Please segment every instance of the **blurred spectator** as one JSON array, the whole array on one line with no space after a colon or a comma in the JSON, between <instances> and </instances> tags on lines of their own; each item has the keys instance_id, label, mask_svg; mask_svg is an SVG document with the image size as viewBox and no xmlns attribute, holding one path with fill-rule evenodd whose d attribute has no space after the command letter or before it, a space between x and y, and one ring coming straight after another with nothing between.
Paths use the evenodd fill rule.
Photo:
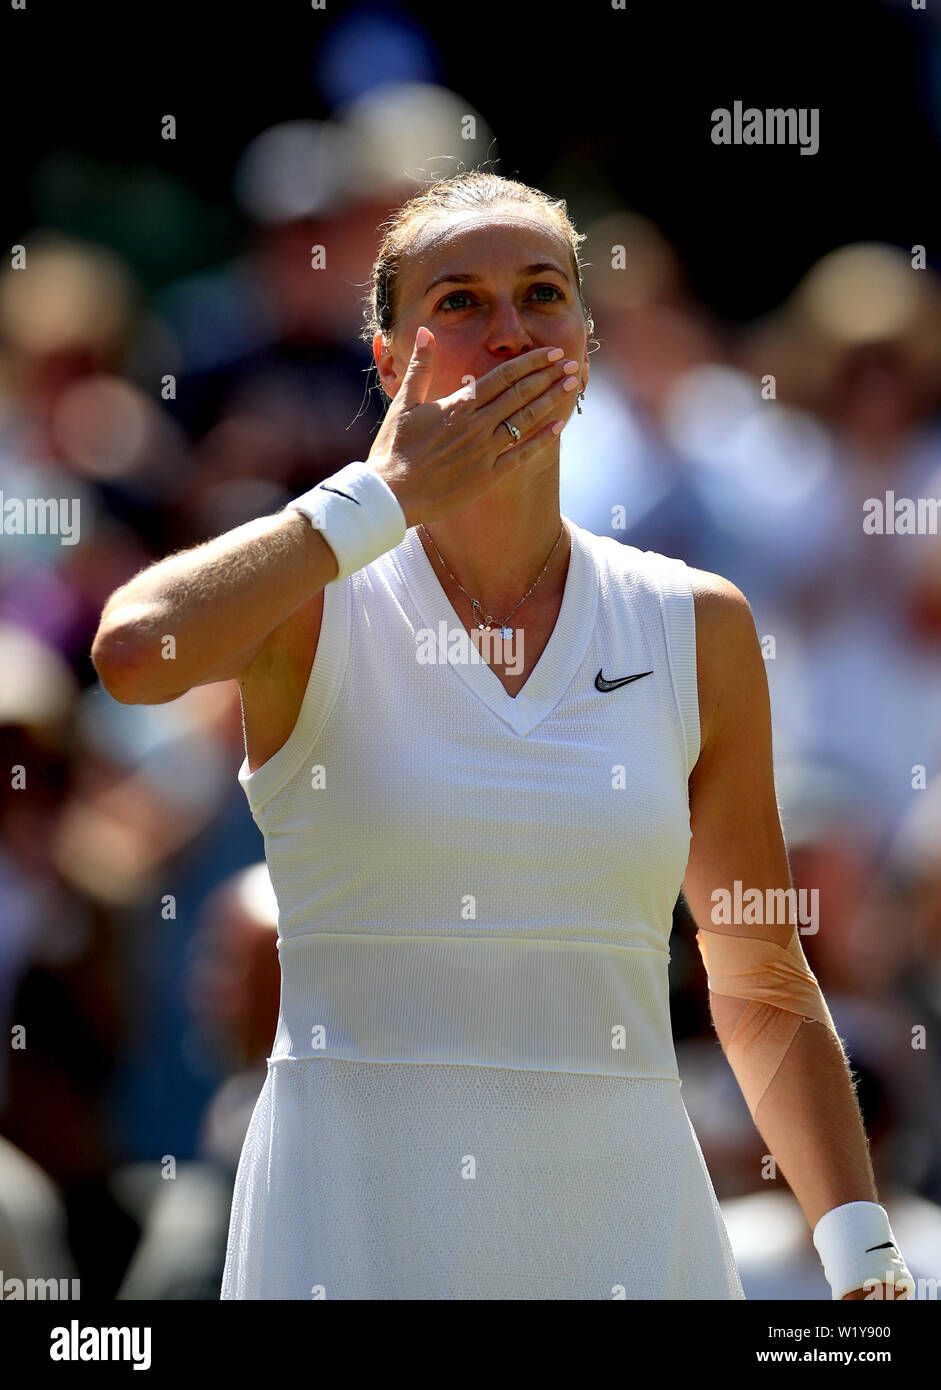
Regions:
<instances>
[{"instance_id":1,"label":"blurred spectator","mask_svg":"<svg viewBox=\"0 0 941 1390\"><path fill-rule=\"evenodd\" d=\"M68 1296L81 1296L80 1283L73 1285L77 1272L66 1238L66 1217L60 1193L38 1165L0 1136L0 1297L7 1279L68 1280Z\"/></svg>"},{"instance_id":2,"label":"blurred spectator","mask_svg":"<svg viewBox=\"0 0 941 1390\"><path fill-rule=\"evenodd\" d=\"M913 266L913 255L880 243L861 243L832 250L810 269L781 309L753 328L743 343L742 360L757 375L773 374L779 400L813 412L826 428L835 454L833 480L836 502L823 543L830 560L825 584L806 596L806 621L816 621L866 606L889 607L900 618L912 601L912 580L928 553L939 566L937 537L865 533L863 504L870 498L925 496L941 472L941 432L934 417L941 397L941 286L933 270Z\"/></svg>"},{"instance_id":3,"label":"blurred spectator","mask_svg":"<svg viewBox=\"0 0 941 1390\"><path fill-rule=\"evenodd\" d=\"M55 864L56 831L69 790L72 762L70 755L76 684L64 661L36 639L7 625L0 629L0 667L5 673L0 702L0 983L4 1035L11 1040L0 1064L2 1126L6 1137L47 1174L51 1182L34 1181L25 1160L17 1166L6 1152L11 1174L10 1202L19 1191L48 1225L59 1206L50 1194L57 1183L67 1217L67 1239L86 1294L111 1294L137 1238L137 1227L111 1199L106 1184L113 1152L103 1116L103 1096L114 1065L122 1023L122 997L114 975L113 941L106 921L87 898L71 890Z\"/></svg>"},{"instance_id":4,"label":"blurred spectator","mask_svg":"<svg viewBox=\"0 0 941 1390\"><path fill-rule=\"evenodd\" d=\"M215 1299L219 1296L235 1175L247 1127L266 1076L266 1061L273 1044L279 1009L280 979L277 946L278 906L264 861L229 877L207 900L194 941L187 995L189 1006L213 1052L228 1058L231 1071L210 1102L202 1123L197 1162L182 1164L167 1176L158 1165L137 1165L117 1175L117 1186L135 1206L146 1229L118 1295L122 1299Z\"/></svg>"},{"instance_id":5,"label":"blurred spectator","mask_svg":"<svg viewBox=\"0 0 941 1390\"><path fill-rule=\"evenodd\" d=\"M916 1076L922 1089L923 1120L930 1137L925 1144L925 1171L920 1190L941 1204L941 1062L931 1041L941 1030L941 779L937 778L917 797L898 830L872 892L863 924L862 950L875 952L885 972L886 987L894 989L906 1014L907 1042L910 1052L906 1069Z\"/></svg>"},{"instance_id":6,"label":"blurred spectator","mask_svg":"<svg viewBox=\"0 0 941 1390\"><path fill-rule=\"evenodd\" d=\"M582 414L571 416L561 441L560 496L562 513L592 532L647 549L683 556L691 564L707 567L716 558L709 539L709 519L689 478L690 460L665 437L664 426L671 395L686 373L703 364L723 361L727 351L724 332L692 293L677 251L651 221L637 214L612 213L589 224L584 251L583 289L595 321L600 341L591 349L590 378Z\"/></svg>"}]
</instances>

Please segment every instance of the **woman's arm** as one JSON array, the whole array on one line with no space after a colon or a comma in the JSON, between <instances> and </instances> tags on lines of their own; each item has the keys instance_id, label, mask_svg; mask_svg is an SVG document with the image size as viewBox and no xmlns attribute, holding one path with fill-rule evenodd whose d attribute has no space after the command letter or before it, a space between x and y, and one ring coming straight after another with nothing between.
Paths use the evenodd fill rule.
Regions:
<instances>
[{"instance_id":1,"label":"woman's arm","mask_svg":"<svg viewBox=\"0 0 941 1390\"><path fill-rule=\"evenodd\" d=\"M683 889L692 914L703 930L723 931L714 918L715 890L724 889L734 896L736 879L743 893L758 888L767 903L767 889L790 889L792 885L774 786L770 705L764 663L751 610L741 591L721 577L693 570L702 751L689 780L692 845ZM866 1137L845 1054L835 1034L821 1022L802 1021L752 1117L812 1227L832 1208L854 1201L878 1202ZM725 1052L747 1000L709 992L713 1021ZM729 935L757 937L786 947L797 921L792 920L728 926ZM865 1297L861 1290L846 1297Z\"/></svg>"},{"instance_id":2,"label":"woman's arm","mask_svg":"<svg viewBox=\"0 0 941 1390\"><path fill-rule=\"evenodd\" d=\"M121 703L153 704L171 701L195 686L239 677L250 665L273 632L306 600L322 590L339 571L336 558L323 536L297 511L288 510L250 521L206 543L150 565L114 592L106 602L92 648L92 661L106 690ZM167 659L167 638L173 637L172 659Z\"/></svg>"}]
</instances>

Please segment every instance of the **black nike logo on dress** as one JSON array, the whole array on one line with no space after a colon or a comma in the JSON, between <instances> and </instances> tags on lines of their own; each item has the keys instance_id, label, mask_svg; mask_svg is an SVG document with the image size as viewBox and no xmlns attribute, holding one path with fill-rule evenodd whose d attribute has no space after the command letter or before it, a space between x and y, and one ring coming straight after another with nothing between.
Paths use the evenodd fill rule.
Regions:
<instances>
[{"instance_id":1,"label":"black nike logo on dress","mask_svg":"<svg viewBox=\"0 0 941 1390\"><path fill-rule=\"evenodd\" d=\"M600 691L605 692L614 690L620 687L649 675L653 672L649 671L611 680L605 680L600 669L595 679L595 687Z\"/></svg>"},{"instance_id":2,"label":"black nike logo on dress","mask_svg":"<svg viewBox=\"0 0 941 1390\"><path fill-rule=\"evenodd\" d=\"M329 491L337 495L339 495L359 505L361 505L358 499L332 487L329 487L324 484L318 485L324 490Z\"/></svg>"},{"instance_id":3,"label":"black nike logo on dress","mask_svg":"<svg viewBox=\"0 0 941 1390\"><path fill-rule=\"evenodd\" d=\"M866 1253L880 1249L888 1248L897 1249L893 1242L886 1242L884 1243L867 1249Z\"/></svg>"}]
</instances>

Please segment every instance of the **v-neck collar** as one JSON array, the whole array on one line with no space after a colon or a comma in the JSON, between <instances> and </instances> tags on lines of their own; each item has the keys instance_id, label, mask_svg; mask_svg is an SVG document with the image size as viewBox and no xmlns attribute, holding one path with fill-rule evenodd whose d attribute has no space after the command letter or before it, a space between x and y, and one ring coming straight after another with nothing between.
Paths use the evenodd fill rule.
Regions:
<instances>
[{"instance_id":1,"label":"v-neck collar","mask_svg":"<svg viewBox=\"0 0 941 1390\"><path fill-rule=\"evenodd\" d=\"M519 735L525 735L556 706L582 663L593 630L599 586L595 561L583 539L580 528L567 517L562 517L570 531L571 549L560 611L548 642L526 682L515 696L510 696L487 662L452 661L448 646L443 652L452 668L474 694ZM449 632L457 628L467 632L442 587L415 528L410 528L401 544L390 553L402 579L411 594L426 626L438 637L441 621Z\"/></svg>"}]
</instances>

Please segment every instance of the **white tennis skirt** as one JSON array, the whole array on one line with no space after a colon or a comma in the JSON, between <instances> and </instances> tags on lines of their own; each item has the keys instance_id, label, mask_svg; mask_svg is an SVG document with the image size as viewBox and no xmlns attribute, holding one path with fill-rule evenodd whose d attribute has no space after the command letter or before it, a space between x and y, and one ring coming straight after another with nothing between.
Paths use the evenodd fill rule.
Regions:
<instances>
[{"instance_id":1,"label":"white tennis skirt","mask_svg":"<svg viewBox=\"0 0 941 1390\"><path fill-rule=\"evenodd\" d=\"M630 1300L744 1299L744 1294L715 1192L676 1081L453 1064L272 1059L245 1138L235 1181L221 1299Z\"/></svg>"}]
</instances>

